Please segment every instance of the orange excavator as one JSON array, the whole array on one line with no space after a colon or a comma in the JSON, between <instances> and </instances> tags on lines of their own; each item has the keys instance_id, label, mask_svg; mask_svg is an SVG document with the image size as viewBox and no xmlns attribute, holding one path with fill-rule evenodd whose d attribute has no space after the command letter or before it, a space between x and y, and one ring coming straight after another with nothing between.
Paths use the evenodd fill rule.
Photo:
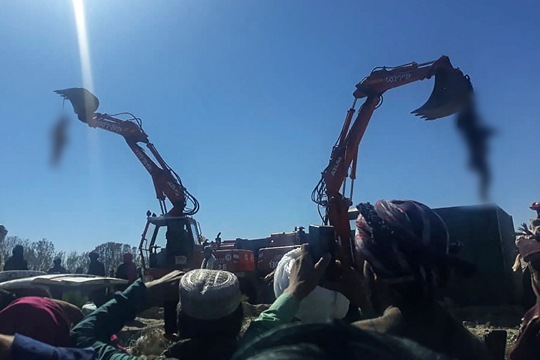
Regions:
<instances>
[{"instance_id":1,"label":"orange excavator","mask_svg":"<svg viewBox=\"0 0 540 360\"><path fill-rule=\"evenodd\" d=\"M148 211L146 224L142 234L139 248L144 269L149 270L152 274L144 274L153 277L157 277L175 268L186 269L200 266L201 261L200 248L201 233L198 223L192 216L199 211L199 203L195 197L189 193L178 175L165 161L155 147L149 140L148 136L142 127L142 120L130 113L122 113L111 115L96 112L100 102L97 97L89 91L83 88L69 88L55 92L70 101L79 120L94 128L100 128L122 136L131 150L151 176L153 182L155 193L160 205L161 215L157 215ZM139 144L144 144L148 150L148 154ZM166 199L172 204L169 210ZM128 119L119 119L122 115ZM158 245L165 243L165 247Z\"/></svg>"},{"instance_id":2,"label":"orange excavator","mask_svg":"<svg viewBox=\"0 0 540 360\"><path fill-rule=\"evenodd\" d=\"M220 268L234 272L242 279L246 279L248 289L256 286L257 278L261 278L272 271L281 257L288 251L306 241L319 253L326 252L328 238L341 244L345 254L344 262L357 266L362 259L355 259L350 224L352 200L359 144L374 111L382 102L382 96L388 90L417 81L435 77L435 86L427 103L412 112L428 121L459 113L458 126L466 135L475 165L483 178L482 184L486 185L488 176L485 158L486 129L479 124L474 109L473 89L469 78L451 64L448 57L444 56L437 60L422 64L412 63L396 67L385 67L375 68L370 75L357 84L353 103L347 114L340 134L332 150L329 163L322 173L322 177L312 194L312 200L319 205L324 226L309 226L309 233L305 233L303 227L298 227L294 232L273 234L269 237L249 240L241 239L212 243ZM173 268L197 268L201 261L200 232L197 222L190 216L197 212L199 205L195 198L188 193L177 174L168 166L151 143L142 128L140 119L128 113L112 115L96 113L99 102L95 96L85 89L73 88L55 91L71 102L79 119L94 128L98 127L123 136L131 149L152 177L157 198L160 202L162 215L147 214L147 222L141 238L140 247L145 275L155 278ZM158 252L160 239L164 238L162 228L165 228L166 247ZM156 160L152 160L138 144L144 143ZM357 100L366 98L355 117ZM345 196L347 177L351 182L349 195ZM130 115L130 120L119 120L118 115ZM165 202L166 198L173 204L172 208L168 211Z\"/></svg>"},{"instance_id":3,"label":"orange excavator","mask_svg":"<svg viewBox=\"0 0 540 360\"><path fill-rule=\"evenodd\" d=\"M458 113L458 126L464 134L471 153L471 166L480 173L482 180L482 191L485 195L489 179L489 174L486 159L486 140L490 132L486 127L480 124L475 112L472 86L469 77L463 74L461 70L453 67L448 57L443 56L437 60L420 64L415 62L395 67L377 67L355 87L353 103L347 114L340 134L332 150L329 163L322 173L321 179L312 193L312 199L319 207L319 213L325 225L333 226L335 230L335 239L344 249L346 261L351 264L359 264L362 259L355 259L350 222L351 217L349 209L352 202L359 144L375 109L382 104L383 94L388 90L418 81L435 77L435 84L431 95L426 103L411 113L427 120L432 120ZM358 99L365 99L354 119ZM346 196L346 178L350 178L350 193Z\"/></svg>"}]
</instances>

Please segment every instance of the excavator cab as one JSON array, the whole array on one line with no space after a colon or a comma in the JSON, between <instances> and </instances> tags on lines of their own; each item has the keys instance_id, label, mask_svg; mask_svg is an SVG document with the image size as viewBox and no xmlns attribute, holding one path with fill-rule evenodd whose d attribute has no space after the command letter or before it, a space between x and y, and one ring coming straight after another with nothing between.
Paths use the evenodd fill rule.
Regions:
<instances>
[{"instance_id":1,"label":"excavator cab","mask_svg":"<svg viewBox=\"0 0 540 360\"><path fill-rule=\"evenodd\" d=\"M165 216L148 216L146 225L142 235L139 247L146 279L157 278L175 269L182 270L189 270L198 267L202 259L201 253L202 247L199 243L200 235L199 226L195 219L188 216L175 217Z\"/></svg>"}]
</instances>

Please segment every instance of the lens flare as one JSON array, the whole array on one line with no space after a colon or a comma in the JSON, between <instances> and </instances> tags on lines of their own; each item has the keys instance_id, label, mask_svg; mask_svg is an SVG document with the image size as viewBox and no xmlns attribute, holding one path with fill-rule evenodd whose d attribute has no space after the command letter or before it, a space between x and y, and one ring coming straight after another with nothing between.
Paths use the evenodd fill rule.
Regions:
<instances>
[{"instance_id":1,"label":"lens flare","mask_svg":"<svg viewBox=\"0 0 540 360\"><path fill-rule=\"evenodd\" d=\"M93 92L94 90L94 86L91 66L89 40L88 38L84 2L83 0L72 0L73 9L75 18L80 58L83 87ZM99 162L100 154L100 147L98 143L98 138L96 134L92 132L88 132L88 140L91 151L89 160L91 169L93 189L91 190L95 193L93 197L94 199L98 198L99 189L102 182L101 171Z\"/></svg>"},{"instance_id":2,"label":"lens flare","mask_svg":"<svg viewBox=\"0 0 540 360\"><path fill-rule=\"evenodd\" d=\"M93 84L93 80L92 76L90 58L90 54L87 31L85 14L83 0L72 0L77 30L77 34L78 40L81 65L82 76L83 80L83 86L91 91L94 91Z\"/></svg>"}]
</instances>

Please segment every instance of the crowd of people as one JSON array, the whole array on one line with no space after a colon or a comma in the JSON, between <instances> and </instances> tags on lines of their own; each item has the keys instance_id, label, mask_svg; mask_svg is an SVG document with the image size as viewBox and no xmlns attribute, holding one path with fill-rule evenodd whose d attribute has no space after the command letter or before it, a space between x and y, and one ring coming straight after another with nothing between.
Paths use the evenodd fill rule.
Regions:
<instances>
[{"instance_id":1,"label":"crowd of people","mask_svg":"<svg viewBox=\"0 0 540 360\"><path fill-rule=\"evenodd\" d=\"M99 259L100 255L96 252L92 251L88 255L90 261L87 270L85 274L105 277L107 275L128 281L127 285L119 285L114 289L121 291L125 290L129 284L133 283L139 276L139 270L133 260L133 255L130 253L123 254L123 262L118 266L116 270L107 274L104 265ZM24 258L24 248L20 245L15 245L12 251L12 256L7 259L4 266L3 271L29 270L27 262ZM98 307L106 303L110 299L109 292L104 288L91 291L88 295L89 300ZM47 272L49 274L67 274L71 273L62 265L62 258L54 258L53 265ZM57 299L62 299L63 293L62 289L57 287L51 286L50 291L52 298ZM78 267L74 274L84 274L84 268Z\"/></svg>"},{"instance_id":2,"label":"crowd of people","mask_svg":"<svg viewBox=\"0 0 540 360\"><path fill-rule=\"evenodd\" d=\"M150 307L176 303L176 342L162 355L167 358L182 359L400 359L495 359L494 354L483 341L468 331L441 303L440 294L457 268L469 265L450 254L448 233L445 223L432 209L416 201L381 200L374 204L360 204L353 249L354 267L338 247L334 254L325 254L314 260L306 243L282 257L273 276L276 299L267 309L249 323L245 318L239 279L234 273L214 269L211 249L206 251L202 267L186 273L176 270L157 280L146 282L136 276L131 257L126 255L121 269L117 273L125 276L133 283L84 318L75 306L59 301L34 297L14 298L10 293L0 293L0 359L101 359L124 360L136 358L110 339L140 312ZM512 360L540 359L540 221L533 221L516 240L520 258L530 271L532 288L538 300L524 316L519 337L509 355ZM93 255L91 268L100 274L105 275L97 256ZM60 270L61 263L56 263L52 269Z\"/></svg>"},{"instance_id":3,"label":"crowd of people","mask_svg":"<svg viewBox=\"0 0 540 360\"><path fill-rule=\"evenodd\" d=\"M133 256L130 252L123 254L123 262L118 266L116 270L109 274L117 278L128 280L130 284L137 279L138 275L137 265L133 262ZM28 263L24 257L24 249L22 245L15 245L12 250L12 255L5 262L3 269L4 271L29 270ZM96 252L93 251L88 254L89 260L89 265L86 273L90 275L102 276L106 276L105 266L99 259L100 255ZM66 274L70 273L62 264L62 258L55 258L53 261L53 266L47 270L47 274ZM83 274L85 269L78 267L75 272L77 274Z\"/></svg>"}]
</instances>

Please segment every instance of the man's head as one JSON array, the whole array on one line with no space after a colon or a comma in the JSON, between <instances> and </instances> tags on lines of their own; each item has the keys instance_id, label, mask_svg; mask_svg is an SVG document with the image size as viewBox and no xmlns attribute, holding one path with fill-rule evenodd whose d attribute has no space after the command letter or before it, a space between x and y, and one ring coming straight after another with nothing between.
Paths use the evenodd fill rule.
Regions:
<instances>
[{"instance_id":1,"label":"man's head","mask_svg":"<svg viewBox=\"0 0 540 360\"><path fill-rule=\"evenodd\" d=\"M425 205L415 201L387 200L380 200L374 206L368 203L357 205L360 213L356 222L357 227L355 238L355 255L358 263L365 259L371 274L376 281L381 282L398 291L412 302L431 297L435 288L441 285L445 273L449 246L448 232L443 221L435 212Z\"/></svg>"},{"instance_id":2,"label":"man's head","mask_svg":"<svg viewBox=\"0 0 540 360\"><path fill-rule=\"evenodd\" d=\"M180 281L179 288L178 319L178 328L181 336L185 338L205 338L218 336L222 337L235 338L240 331L243 317L241 301L241 295L238 278L232 273L226 271L199 269L185 273Z\"/></svg>"},{"instance_id":3,"label":"man's head","mask_svg":"<svg viewBox=\"0 0 540 360\"><path fill-rule=\"evenodd\" d=\"M123 262L126 263L131 263L133 260L133 255L130 253L125 253L123 256Z\"/></svg>"},{"instance_id":4,"label":"man's head","mask_svg":"<svg viewBox=\"0 0 540 360\"><path fill-rule=\"evenodd\" d=\"M96 252L93 251L88 254L88 255L91 261L94 261L98 259L99 258L99 254Z\"/></svg>"},{"instance_id":5,"label":"man's head","mask_svg":"<svg viewBox=\"0 0 540 360\"><path fill-rule=\"evenodd\" d=\"M24 250L22 245L17 245L13 248L12 253L15 257L16 256L22 257L23 255Z\"/></svg>"},{"instance_id":6,"label":"man's head","mask_svg":"<svg viewBox=\"0 0 540 360\"><path fill-rule=\"evenodd\" d=\"M540 210L540 202L533 202L530 207L530 209L535 210Z\"/></svg>"},{"instance_id":7,"label":"man's head","mask_svg":"<svg viewBox=\"0 0 540 360\"><path fill-rule=\"evenodd\" d=\"M61 259L59 258L55 258L53 262L55 266L56 265L60 265L61 263Z\"/></svg>"},{"instance_id":8,"label":"man's head","mask_svg":"<svg viewBox=\"0 0 540 360\"><path fill-rule=\"evenodd\" d=\"M0 312L0 334L11 335L18 334L26 336L53 346L60 346L65 347L71 345L70 336L70 323L67 315L57 304L50 299L41 297L31 296L24 296L12 302Z\"/></svg>"},{"instance_id":9,"label":"man's head","mask_svg":"<svg viewBox=\"0 0 540 360\"><path fill-rule=\"evenodd\" d=\"M538 216L540 216L540 202L533 202L530 207L530 209L536 211Z\"/></svg>"}]
</instances>

